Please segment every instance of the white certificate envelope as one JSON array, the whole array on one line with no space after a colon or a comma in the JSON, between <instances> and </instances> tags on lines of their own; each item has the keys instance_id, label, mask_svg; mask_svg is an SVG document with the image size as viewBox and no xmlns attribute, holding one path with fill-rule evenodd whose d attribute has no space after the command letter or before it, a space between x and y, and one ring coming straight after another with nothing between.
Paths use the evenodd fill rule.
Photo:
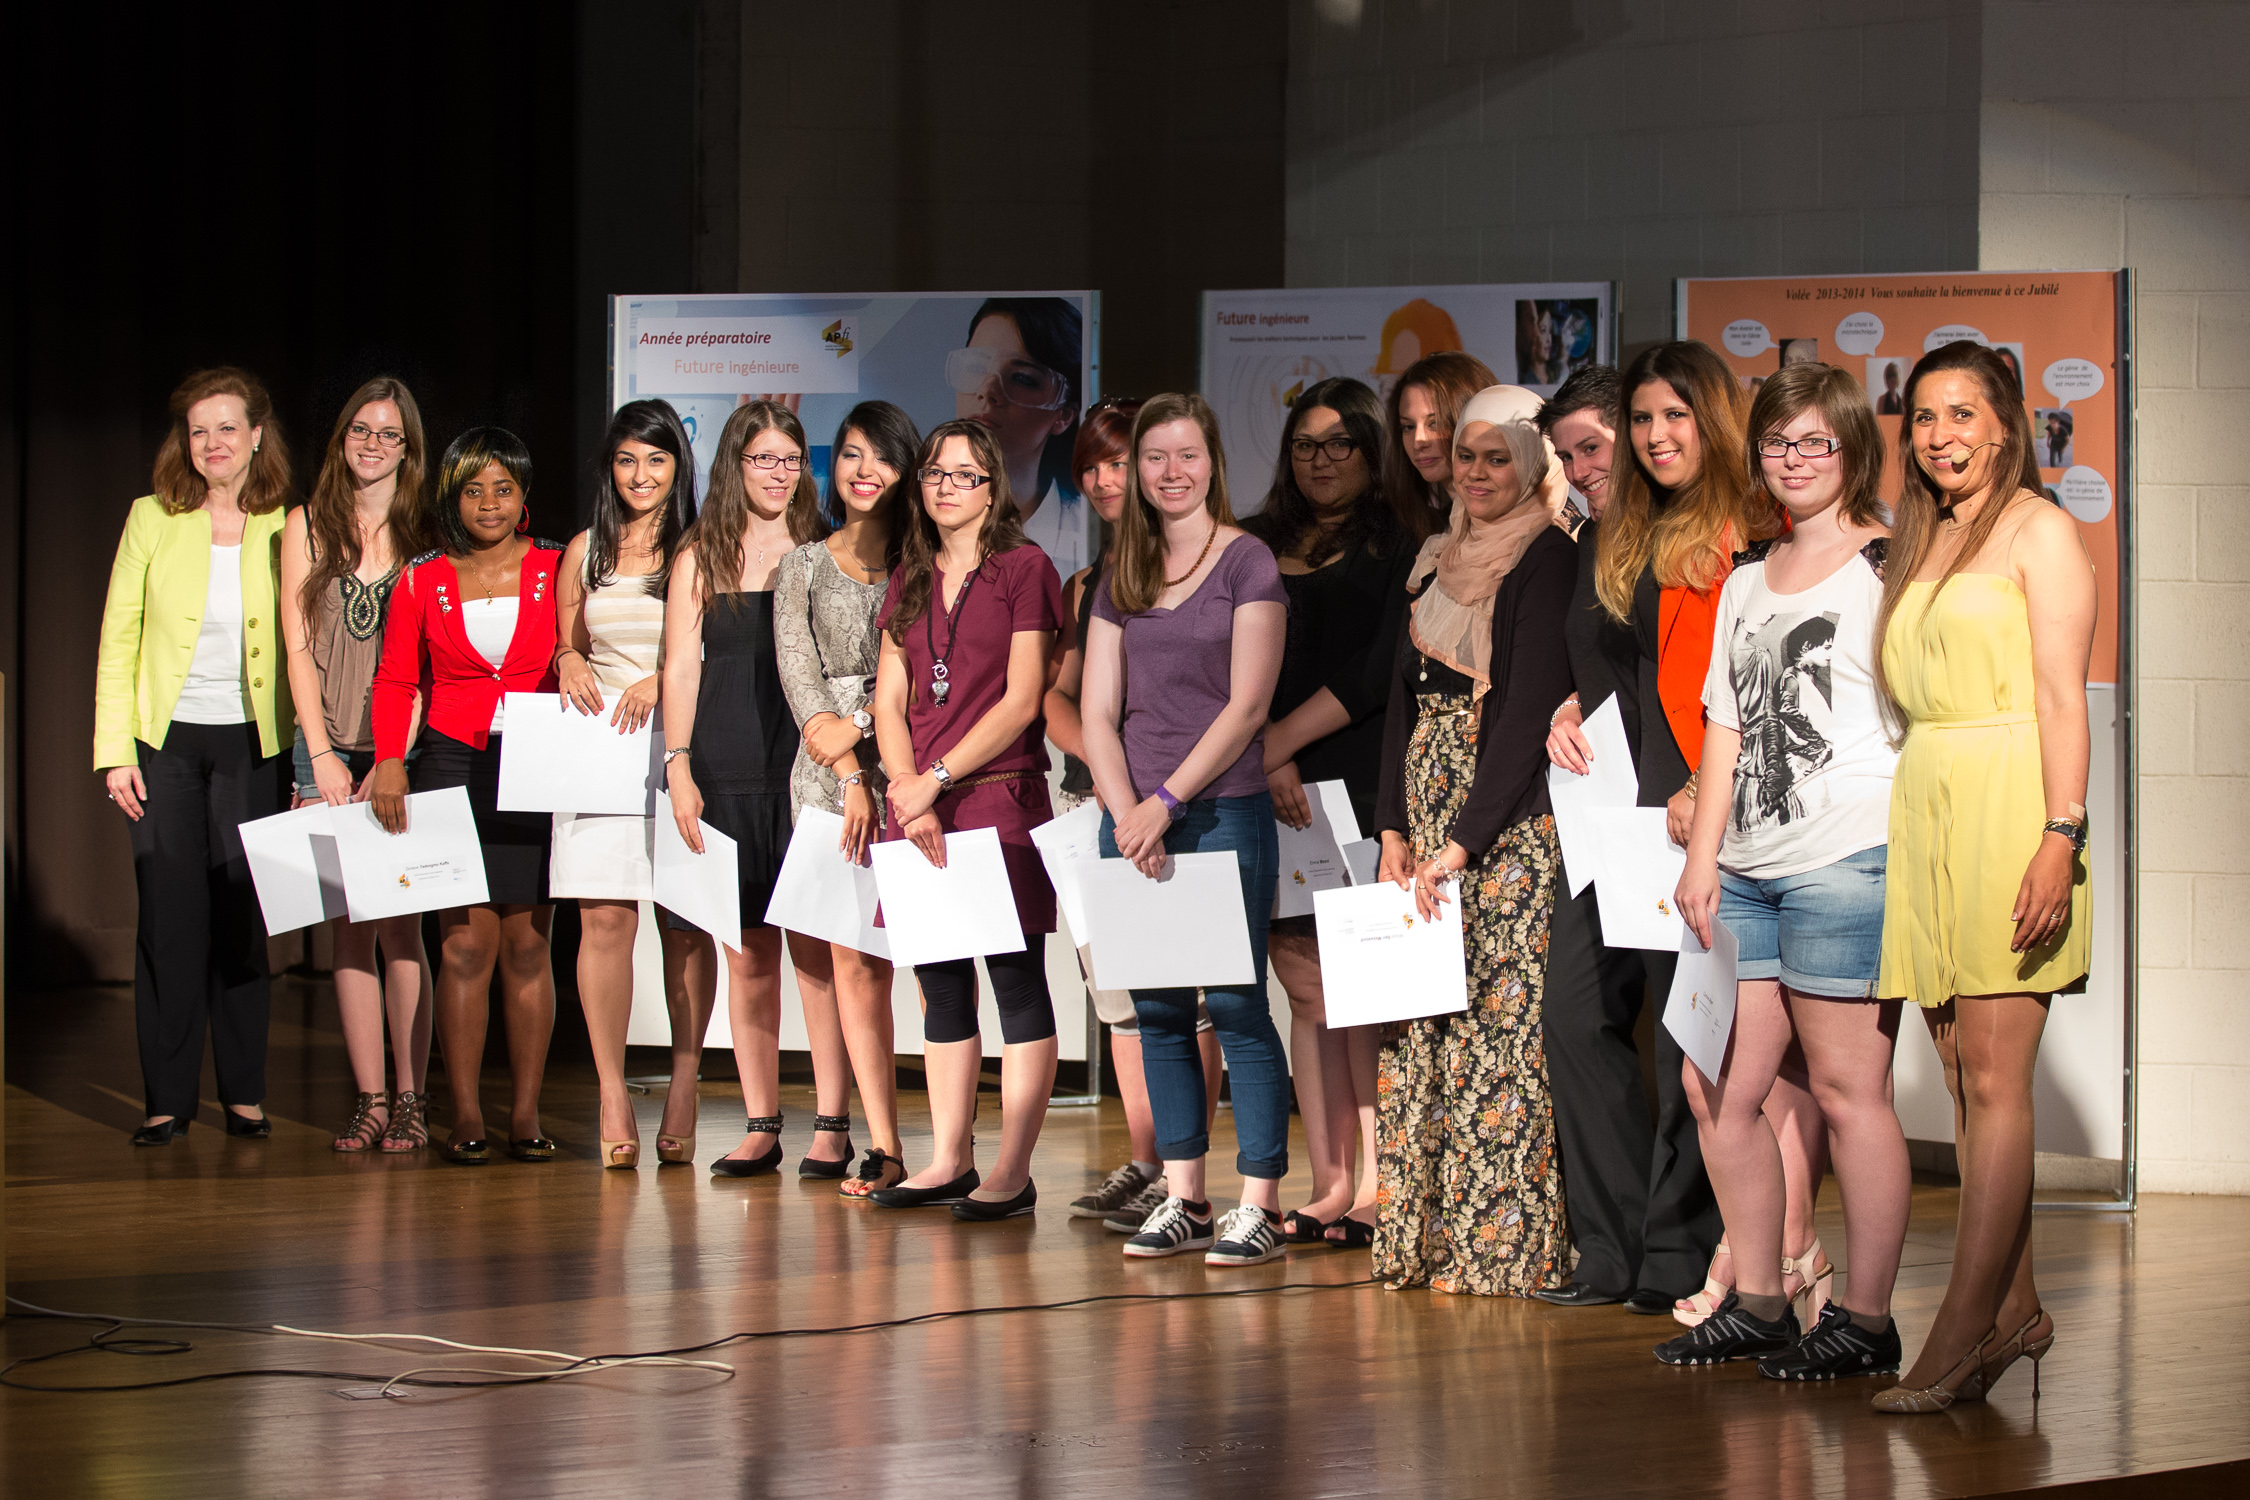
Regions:
<instances>
[{"instance_id":1,"label":"white certificate envelope","mask_svg":"<svg viewBox=\"0 0 2250 1500\"><path fill-rule=\"evenodd\" d=\"M1599 872L1595 834L1585 815L1594 808L1633 808L1638 800L1637 774L1614 693L1584 721L1582 728L1592 752L1589 773L1583 776L1551 763L1547 770L1550 798L1571 896L1576 897Z\"/></svg>"},{"instance_id":2,"label":"white certificate envelope","mask_svg":"<svg viewBox=\"0 0 2250 1500\"><path fill-rule=\"evenodd\" d=\"M698 856L686 843L673 816L655 818L653 848L654 900L735 951L741 951L742 920L737 842L699 819L698 828L705 852Z\"/></svg>"},{"instance_id":3,"label":"white certificate envelope","mask_svg":"<svg viewBox=\"0 0 2250 1500\"><path fill-rule=\"evenodd\" d=\"M884 929L873 925L880 900L873 867L852 862L841 850L845 819L839 814L810 806L800 812L764 918L765 924L842 945L878 957L890 957L889 941Z\"/></svg>"},{"instance_id":4,"label":"white certificate envelope","mask_svg":"<svg viewBox=\"0 0 2250 1500\"><path fill-rule=\"evenodd\" d=\"M1086 943L1087 920L1074 866L1080 861L1099 858L1099 833L1102 809L1098 802L1089 800L1077 808L1032 829L1031 837L1040 854L1072 935L1080 944Z\"/></svg>"},{"instance_id":5,"label":"white certificate envelope","mask_svg":"<svg viewBox=\"0 0 2250 1500\"><path fill-rule=\"evenodd\" d=\"M654 816L656 795L662 784L662 737L655 714L637 731L621 733L609 720L614 697L600 714L585 715L560 694L507 693L496 806L499 810Z\"/></svg>"},{"instance_id":6,"label":"white certificate envelope","mask_svg":"<svg viewBox=\"0 0 2250 1500\"><path fill-rule=\"evenodd\" d=\"M1287 917L1314 914L1313 896L1320 890L1341 889L1351 883L1344 845L1358 841L1358 827L1343 781L1331 780L1305 786L1312 821L1301 831L1276 820L1280 868L1273 917Z\"/></svg>"},{"instance_id":7,"label":"white certificate envelope","mask_svg":"<svg viewBox=\"0 0 2250 1500\"><path fill-rule=\"evenodd\" d=\"M394 837L376 821L370 804L358 803L329 809L336 840L350 919L355 922L479 904L489 900L482 851L466 787L456 787L406 796L407 831Z\"/></svg>"},{"instance_id":8,"label":"white certificate envelope","mask_svg":"<svg viewBox=\"0 0 2250 1500\"><path fill-rule=\"evenodd\" d=\"M319 803L240 825L238 829L269 934L276 935L349 914L328 804Z\"/></svg>"},{"instance_id":9,"label":"white certificate envelope","mask_svg":"<svg viewBox=\"0 0 2250 1500\"><path fill-rule=\"evenodd\" d=\"M1332 1028L1463 1012L1469 1007L1458 880L1449 883L1437 920L1425 920L1416 913L1414 894L1388 881L1319 893L1314 899L1327 1023Z\"/></svg>"},{"instance_id":10,"label":"white certificate envelope","mask_svg":"<svg viewBox=\"0 0 2250 1500\"><path fill-rule=\"evenodd\" d=\"M1343 853L1352 885L1369 885L1376 880L1380 857L1380 839L1370 838L1347 843L1343 847Z\"/></svg>"},{"instance_id":11,"label":"white certificate envelope","mask_svg":"<svg viewBox=\"0 0 2250 1500\"><path fill-rule=\"evenodd\" d=\"M1713 919L1711 948L1705 950L1690 928L1683 937L1663 1022L1704 1077L1716 1083L1722 1067L1736 1010L1739 950L1738 940L1723 923Z\"/></svg>"},{"instance_id":12,"label":"white certificate envelope","mask_svg":"<svg viewBox=\"0 0 2250 1500\"><path fill-rule=\"evenodd\" d=\"M1151 880L1125 858L1082 861L1078 870L1091 929L1089 933L1096 986L1105 989L1151 989L1251 983L1255 978L1237 855L1232 850L1171 856L1162 878Z\"/></svg>"},{"instance_id":13,"label":"white certificate envelope","mask_svg":"<svg viewBox=\"0 0 2250 1500\"><path fill-rule=\"evenodd\" d=\"M1676 887L1684 869L1685 851L1672 843L1666 829L1665 808L1591 808L1585 815L1593 833L1597 864L1596 893L1605 946L1678 952L1685 927L1674 906Z\"/></svg>"},{"instance_id":14,"label":"white certificate envelope","mask_svg":"<svg viewBox=\"0 0 2250 1500\"><path fill-rule=\"evenodd\" d=\"M870 846L886 930L895 964L910 965L1025 950L1026 945L997 832L989 827L945 835L946 867L936 868L910 840L898 839Z\"/></svg>"}]
</instances>

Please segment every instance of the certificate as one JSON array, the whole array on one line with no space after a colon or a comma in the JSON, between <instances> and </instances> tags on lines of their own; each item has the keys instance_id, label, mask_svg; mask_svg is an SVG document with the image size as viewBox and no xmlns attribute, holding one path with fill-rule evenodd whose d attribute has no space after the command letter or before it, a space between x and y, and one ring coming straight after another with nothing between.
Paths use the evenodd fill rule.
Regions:
<instances>
[{"instance_id":1,"label":"certificate","mask_svg":"<svg viewBox=\"0 0 2250 1500\"><path fill-rule=\"evenodd\" d=\"M698 819L698 828L704 851L700 856L686 845L676 818L668 814L655 819L653 847L654 900L737 952L743 951L737 842Z\"/></svg>"},{"instance_id":2,"label":"certificate","mask_svg":"<svg viewBox=\"0 0 2250 1500\"><path fill-rule=\"evenodd\" d=\"M1712 944L1707 951L1689 928L1681 940L1675 974L1662 1022L1705 1078L1716 1083L1723 1066L1737 1004L1739 942L1729 929L1715 918L1711 924Z\"/></svg>"},{"instance_id":3,"label":"certificate","mask_svg":"<svg viewBox=\"0 0 2250 1500\"><path fill-rule=\"evenodd\" d=\"M1314 898L1327 1022L1330 1027L1361 1025L1467 1011L1468 999L1459 881L1446 884L1447 901L1432 921L1418 915L1413 891L1387 881L1323 892Z\"/></svg>"},{"instance_id":4,"label":"certificate","mask_svg":"<svg viewBox=\"0 0 2250 1500\"><path fill-rule=\"evenodd\" d=\"M335 810L323 802L240 825L238 829L269 935L284 933L348 914L340 861L329 815Z\"/></svg>"},{"instance_id":5,"label":"certificate","mask_svg":"<svg viewBox=\"0 0 2250 1500\"><path fill-rule=\"evenodd\" d=\"M1376 837L1345 843L1342 850L1352 885L1367 885L1375 882L1380 858L1380 841Z\"/></svg>"},{"instance_id":6,"label":"certificate","mask_svg":"<svg viewBox=\"0 0 2250 1500\"><path fill-rule=\"evenodd\" d=\"M1547 773L1550 797L1571 897L1579 896L1588 882L1599 876L1596 836L1586 816L1595 808L1633 808L1638 800L1637 772L1614 694L1584 720L1582 728L1592 752L1589 772L1583 776L1550 763Z\"/></svg>"},{"instance_id":7,"label":"certificate","mask_svg":"<svg viewBox=\"0 0 2250 1500\"><path fill-rule=\"evenodd\" d=\"M1686 928L1674 906L1676 888L1684 869L1685 851L1670 841L1664 808L1593 808L1585 815L1592 830L1599 873L1595 884L1604 945L1615 948L1638 948L1677 952Z\"/></svg>"},{"instance_id":8,"label":"certificate","mask_svg":"<svg viewBox=\"0 0 2250 1500\"><path fill-rule=\"evenodd\" d=\"M489 900L481 844L465 786L406 796L407 831L393 836L376 821L370 803L329 808L351 920L357 922L484 903Z\"/></svg>"},{"instance_id":9,"label":"certificate","mask_svg":"<svg viewBox=\"0 0 2250 1500\"><path fill-rule=\"evenodd\" d=\"M1079 807L1031 830L1031 839L1039 851L1071 934L1082 947L1086 943L1087 922L1075 868L1078 861L1099 858L1099 835L1102 807L1091 799Z\"/></svg>"},{"instance_id":10,"label":"certificate","mask_svg":"<svg viewBox=\"0 0 2250 1500\"><path fill-rule=\"evenodd\" d=\"M901 839L874 844L870 850L882 903L883 919L895 964L909 965L1025 950L1026 944L996 829L980 828L945 835L945 868L934 866L913 842Z\"/></svg>"},{"instance_id":11,"label":"certificate","mask_svg":"<svg viewBox=\"0 0 2250 1500\"><path fill-rule=\"evenodd\" d=\"M845 819L838 813L810 807L800 812L764 918L765 924L845 946L876 957L890 957L889 941L884 929L874 925L880 897L872 866L855 863L841 851Z\"/></svg>"},{"instance_id":12,"label":"certificate","mask_svg":"<svg viewBox=\"0 0 2250 1500\"><path fill-rule=\"evenodd\" d=\"M608 721L615 699L599 714L585 715L559 694L507 693L496 806L500 810L653 816L662 785L663 743L656 714L637 731L622 732Z\"/></svg>"},{"instance_id":13,"label":"certificate","mask_svg":"<svg viewBox=\"0 0 2250 1500\"><path fill-rule=\"evenodd\" d=\"M1237 856L1232 850L1171 856L1162 877L1152 880L1125 858L1084 861L1077 867L1088 915L1096 987L1107 989L1152 989L1252 983L1255 978Z\"/></svg>"},{"instance_id":14,"label":"certificate","mask_svg":"<svg viewBox=\"0 0 2250 1500\"><path fill-rule=\"evenodd\" d=\"M1313 915L1315 892L1343 888L1352 883L1342 846L1359 840L1356 820L1343 781L1331 779L1304 787L1312 821L1302 831L1276 820L1279 855L1279 874L1273 917Z\"/></svg>"}]
</instances>

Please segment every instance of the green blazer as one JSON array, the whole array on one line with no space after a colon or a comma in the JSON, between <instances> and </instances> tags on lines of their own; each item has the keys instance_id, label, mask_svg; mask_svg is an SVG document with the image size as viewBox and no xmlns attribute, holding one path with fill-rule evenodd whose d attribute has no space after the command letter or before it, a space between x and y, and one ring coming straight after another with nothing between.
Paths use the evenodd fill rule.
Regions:
<instances>
[{"instance_id":1,"label":"green blazer","mask_svg":"<svg viewBox=\"0 0 2250 1500\"><path fill-rule=\"evenodd\" d=\"M162 746L197 643L209 579L212 531L206 511L170 515L154 495L136 500L128 517L113 567L102 623L97 669L94 769L138 765L135 741ZM287 509L246 516L241 557L246 683L264 755L275 755L291 746L295 729L277 610L279 545Z\"/></svg>"}]
</instances>

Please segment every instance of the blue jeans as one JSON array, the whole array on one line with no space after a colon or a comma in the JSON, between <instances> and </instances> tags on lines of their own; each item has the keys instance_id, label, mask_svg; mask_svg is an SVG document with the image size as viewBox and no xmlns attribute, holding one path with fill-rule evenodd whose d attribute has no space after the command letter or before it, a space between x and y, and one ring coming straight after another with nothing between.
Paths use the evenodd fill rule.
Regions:
<instances>
[{"instance_id":1,"label":"blue jeans","mask_svg":"<svg viewBox=\"0 0 2250 1500\"><path fill-rule=\"evenodd\" d=\"M1168 853L1234 851L1238 857L1255 977L1249 985L1204 988L1202 995L1227 1063L1238 1143L1237 1170L1246 1178L1279 1179L1287 1174L1290 1079L1280 1038L1272 1020L1266 985L1268 930L1279 869L1272 796L1264 791L1252 796L1192 800L1165 836ZM1209 1154L1208 1107L1197 1035L1197 989L1188 988L1132 990L1160 1161L1189 1161ZM1105 810L1100 829L1100 853L1117 858L1113 819Z\"/></svg>"}]
</instances>

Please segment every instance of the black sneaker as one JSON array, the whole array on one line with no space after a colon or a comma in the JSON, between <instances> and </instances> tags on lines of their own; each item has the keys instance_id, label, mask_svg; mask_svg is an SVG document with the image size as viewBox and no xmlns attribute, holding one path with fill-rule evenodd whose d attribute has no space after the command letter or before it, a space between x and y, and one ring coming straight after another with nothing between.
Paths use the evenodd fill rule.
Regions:
<instances>
[{"instance_id":1,"label":"black sneaker","mask_svg":"<svg viewBox=\"0 0 2250 1500\"><path fill-rule=\"evenodd\" d=\"M1710 1317L1680 1337L1655 1347L1655 1358L1669 1365L1705 1365L1788 1353L1799 1341L1800 1330L1793 1310L1785 1306L1781 1318L1771 1322L1758 1319L1742 1307L1737 1293L1731 1290Z\"/></svg>"},{"instance_id":2,"label":"black sneaker","mask_svg":"<svg viewBox=\"0 0 2250 1500\"><path fill-rule=\"evenodd\" d=\"M1122 1248L1125 1256L1137 1258L1158 1258L1211 1247L1213 1243L1213 1221L1209 1215L1198 1217L1188 1210L1183 1199L1169 1196Z\"/></svg>"},{"instance_id":3,"label":"black sneaker","mask_svg":"<svg viewBox=\"0 0 2250 1500\"><path fill-rule=\"evenodd\" d=\"M1113 1171L1096 1191L1073 1200L1068 1210L1072 1217L1104 1218L1119 1212L1136 1199L1152 1184L1135 1164L1128 1162ZM1145 1211L1140 1217L1145 1220Z\"/></svg>"},{"instance_id":4,"label":"black sneaker","mask_svg":"<svg viewBox=\"0 0 2250 1500\"><path fill-rule=\"evenodd\" d=\"M1807 1381L1896 1373L1901 1363L1902 1349L1895 1322L1879 1334L1860 1328L1843 1308L1831 1300L1812 1330L1791 1350L1759 1360L1759 1373L1769 1379Z\"/></svg>"},{"instance_id":5,"label":"black sneaker","mask_svg":"<svg viewBox=\"0 0 2250 1500\"><path fill-rule=\"evenodd\" d=\"M1159 1177L1149 1183L1129 1201L1103 1219L1103 1227L1108 1231L1130 1235L1139 1232L1151 1215L1159 1209L1169 1196L1165 1178Z\"/></svg>"},{"instance_id":6,"label":"black sneaker","mask_svg":"<svg viewBox=\"0 0 2250 1500\"><path fill-rule=\"evenodd\" d=\"M1216 1241L1205 1255L1206 1265L1225 1267L1256 1265L1281 1257L1286 1253L1278 1216L1258 1207L1244 1204L1229 1212L1218 1225Z\"/></svg>"}]
</instances>

